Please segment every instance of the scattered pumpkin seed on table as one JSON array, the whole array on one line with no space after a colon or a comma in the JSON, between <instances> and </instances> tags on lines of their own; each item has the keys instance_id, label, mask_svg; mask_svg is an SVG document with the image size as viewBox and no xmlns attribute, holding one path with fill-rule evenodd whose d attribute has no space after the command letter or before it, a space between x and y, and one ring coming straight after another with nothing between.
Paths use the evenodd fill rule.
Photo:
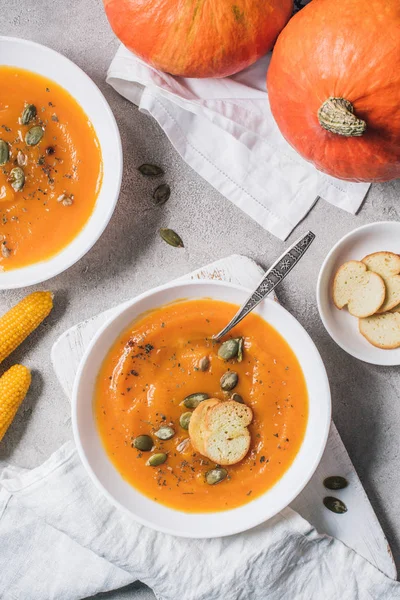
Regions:
<instances>
[{"instance_id":1,"label":"scattered pumpkin seed on table","mask_svg":"<svg viewBox=\"0 0 400 600\"><path fill-rule=\"evenodd\" d=\"M143 175L149 177L156 177L164 174L164 172L162 168L156 165L150 164L145 163L138 167L139 172Z\"/></svg>"},{"instance_id":2,"label":"scattered pumpkin seed on table","mask_svg":"<svg viewBox=\"0 0 400 600\"><path fill-rule=\"evenodd\" d=\"M44 131L42 127L37 125L28 130L25 136L25 143L29 146L36 146L40 142L43 137L44 133Z\"/></svg>"},{"instance_id":3,"label":"scattered pumpkin seed on table","mask_svg":"<svg viewBox=\"0 0 400 600\"><path fill-rule=\"evenodd\" d=\"M25 182L25 175L23 170L19 167L14 167L10 172L9 180L14 191L20 191L23 189Z\"/></svg>"},{"instance_id":4,"label":"scattered pumpkin seed on table","mask_svg":"<svg viewBox=\"0 0 400 600\"><path fill-rule=\"evenodd\" d=\"M174 231L170 229L166 228L160 228L159 232L161 237L165 242L174 247L184 248L184 244L180 236Z\"/></svg>"},{"instance_id":5,"label":"scattered pumpkin seed on table","mask_svg":"<svg viewBox=\"0 0 400 600\"><path fill-rule=\"evenodd\" d=\"M227 477L228 473L224 468L220 467L216 467L216 468L210 470L206 472L205 476L206 482L210 485L214 485L222 481Z\"/></svg>"},{"instance_id":6,"label":"scattered pumpkin seed on table","mask_svg":"<svg viewBox=\"0 0 400 600\"><path fill-rule=\"evenodd\" d=\"M209 395L206 393L197 392L199 393L194 393L189 395L184 399L183 403L186 408L195 408L203 401L208 399Z\"/></svg>"},{"instance_id":7,"label":"scattered pumpkin seed on table","mask_svg":"<svg viewBox=\"0 0 400 600\"><path fill-rule=\"evenodd\" d=\"M27 104L24 109L21 116L21 124L23 125L27 125L33 120L34 120L37 114L37 110L34 104Z\"/></svg>"},{"instance_id":8,"label":"scattered pumpkin seed on table","mask_svg":"<svg viewBox=\"0 0 400 600\"><path fill-rule=\"evenodd\" d=\"M162 440L168 440L172 438L175 434L175 430L171 427L167 426L162 426L159 430L155 432L156 437L157 437Z\"/></svg>"},{"instance_id":9,"label":"scattered pumpkin seed on table","mask_svg":"<svg viewBox=\"0 0 400 600\"><path fill-rule=\"evenodd\" d=\"M167 459L167 455L164 453L156 453L149 458L146 464L153 467L159 466L164 463Z\"/></svg>"},{"instance_id":10,"label":"scattered pumpkin seed on table","mask_svg":"<svg viewBox=\"0 0 400 600\"><path fill-rule=\"evenodd\" d=\"M8 144L4 140L0 140L0 166L4 165L8 162L9 158L9 148Z\"/></svg>"},{"instance_id":11,"label":"scattered pumpkin seed on table","mask_svg":"<svg viewBox=\"0 0 400 600\"><path fill-rule=\"evenodd\" d=\"M348 482L344 477L338 476L331 476L324 479L323 483L326 488L332 490L337 490L346 488L348 486Z\"/></svg>"},{"instance_id":12,"label":"scattered pumpkin seed on table","mask_svg":"<svg viewBox=\"0 0 400 600\"><path fill-rule=\"evenodd\" d=\"M180 425L183 429L188 430L191 417L192 413L190 412L184 412L186 413L182 413L179 420L180 424Z\"/></svg>"},{"instance_id":13,"label":"scattered pumpkin seed on table","mask_svg":"<svg viewBox=\"0 0 400 600\"><path fill-rule=\"evenodd\" d=\"M153 441L151 437L147 435L140 435L133 440L133 446L139 450L144 451L150 451L153 447Z\"/></svg>"},{"instance_id":14,"label":"scattered pumpkin seed on table","mask_svg":"<svg viewBox=\"0 0 400 600\"><path fill-rule=\"evenodd\" d=\"M169 198L171 193L170 186L167 184L161 184L161 185L157 187L153 193L153 197L154 203L158 206L160 206L166 203Z\"/></svg>"},{"instance_id":15,"label":"scattered pumpkin seed on table","mask_svg":"<svg viewBox=\"0 0 400 600\"><path fill-rule=\"evenodd\" d=\"M236 372L232 371L228 371L221 377L220 381L220 385L222 390L226 391L230 391L235 388L238 382L238 375Z\"/></svg>"},{"instance_id":16,"label":"scattered pumpkin seed on table","mask_svg":"<svg viewBox=\"0 0 400 600\"><path fill-rule=\"evenodd\" d=\"M323 502L326 508L333 512L337 514L342 514L346 512L348 510L345 504L339 499L334 497L328 496L323 499Z\"/></svg>"}]
</instances>

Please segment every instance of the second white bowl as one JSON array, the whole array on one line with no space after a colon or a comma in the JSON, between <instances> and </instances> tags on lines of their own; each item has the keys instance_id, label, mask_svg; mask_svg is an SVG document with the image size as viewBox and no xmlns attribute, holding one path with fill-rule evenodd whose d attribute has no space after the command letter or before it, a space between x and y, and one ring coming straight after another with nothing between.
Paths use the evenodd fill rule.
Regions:
<instances>
[{"instance_id":1,"label":"second white bowl","mask_svg":"<svg viewBox=\"0 0 400 600\"><path fill-rule=\"evenodd\" d=\"M102 445L96 426L93 407L93 402L96 379L103 361L116 338L142 313L182 298L192 299L205 297L242 305L250 291L231 284L212 281L199 281L169 285L141 295L125 307L102 328L91 343L82 360L75 382L72 403L72 421L75 440L82 462L94 482L110 501L129 512L139 522L160 531L183 537L206 538L230 535L252 528L278 513L298 495L312 476L321 458L328 436L331 414L331 400L328 380L320 355L308 334L292 315L277 303L271 300L263 301L255 311L280 333L295 353L305 376L309 401L309 415L304 440L294 461L275 486L251 502L235 509L214 513L187 513L169 508L146 497L122 478L109 459Z\"/></svg>"}]
</instances>

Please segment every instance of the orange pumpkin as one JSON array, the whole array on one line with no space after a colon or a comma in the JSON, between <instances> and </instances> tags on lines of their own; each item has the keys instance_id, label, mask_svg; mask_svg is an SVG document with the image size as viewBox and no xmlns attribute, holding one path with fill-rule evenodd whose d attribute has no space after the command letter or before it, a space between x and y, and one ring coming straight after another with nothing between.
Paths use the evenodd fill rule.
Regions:
<instances>
[{"instance_id":1,"label":"orange pumpkin","mask_svg":"<svg viewBox=\"0 0 400 600\"><path fill-rule=\"evenodd\" d=\"M305 159L312 162L319 170L342 179L353 181L385 181L400 177L400 0L347 0L343 2L332 0L314 0L293 18L279 37L275 46L267 78L268 93L272 112L284 137Z\"/></svg>"},{"instance_id":2,"label":"orange pumpkin","mask_svg":"<svg viewBox=\"0 0 400 600\"><path fill-rule=\"evenodd\" d=\"M104 0L106 13L114 31L126 47L151 66L174 75L199 78L206 77L223 77L231 75L252 64L271 49L278 35L291 16L294 0Z\"/></svg>"}]
</instances>

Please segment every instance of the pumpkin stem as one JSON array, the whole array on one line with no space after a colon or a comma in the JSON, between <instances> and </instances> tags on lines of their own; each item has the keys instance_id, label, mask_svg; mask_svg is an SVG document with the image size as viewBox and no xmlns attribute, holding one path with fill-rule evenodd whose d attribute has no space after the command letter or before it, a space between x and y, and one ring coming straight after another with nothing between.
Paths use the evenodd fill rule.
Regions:
<instances>
[{"instance_id":1,"label":"pumpkin stem","mask_svg":"<svg viewBox=\"0 0 400 600\"><path fill-rule=\"evenodd\" d=\"M338 97L330 97L322 104L318 112L318 119L321 126L329 132L348 137L357 137L363 135L367 127L366 122L355 115L353 105L346 99Z\"/></svg>"}]
</instances>

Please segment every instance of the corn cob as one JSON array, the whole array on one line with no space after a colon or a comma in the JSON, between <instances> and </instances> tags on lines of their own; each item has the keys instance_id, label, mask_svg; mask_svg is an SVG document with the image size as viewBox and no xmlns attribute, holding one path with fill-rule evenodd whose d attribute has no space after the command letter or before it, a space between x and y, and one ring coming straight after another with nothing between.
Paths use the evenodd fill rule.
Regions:
<instances>
[{"instance_id":1,"label":"corn cob","mask_svg":"<svg viewBox=\"0 0 400 600\"><path fill-rule=\"evenodd\" d=\"M31 382L31 375L29 369L22 365L14 365L0 377L0 441L1 441L26 395Z\"/></svg>"},{"instance_id":2,"label":"corn cob","mask_svg":"<svg viewBox=\"0 0 400 600\"><path fill-rule=\"evenodd\" d=\"M51 311L53 304L53 295L49 292L42 292L38 291L30 294L4 315L0 319L0 363L19 346L38 326Z\"/></svg>"}]
</instances>

